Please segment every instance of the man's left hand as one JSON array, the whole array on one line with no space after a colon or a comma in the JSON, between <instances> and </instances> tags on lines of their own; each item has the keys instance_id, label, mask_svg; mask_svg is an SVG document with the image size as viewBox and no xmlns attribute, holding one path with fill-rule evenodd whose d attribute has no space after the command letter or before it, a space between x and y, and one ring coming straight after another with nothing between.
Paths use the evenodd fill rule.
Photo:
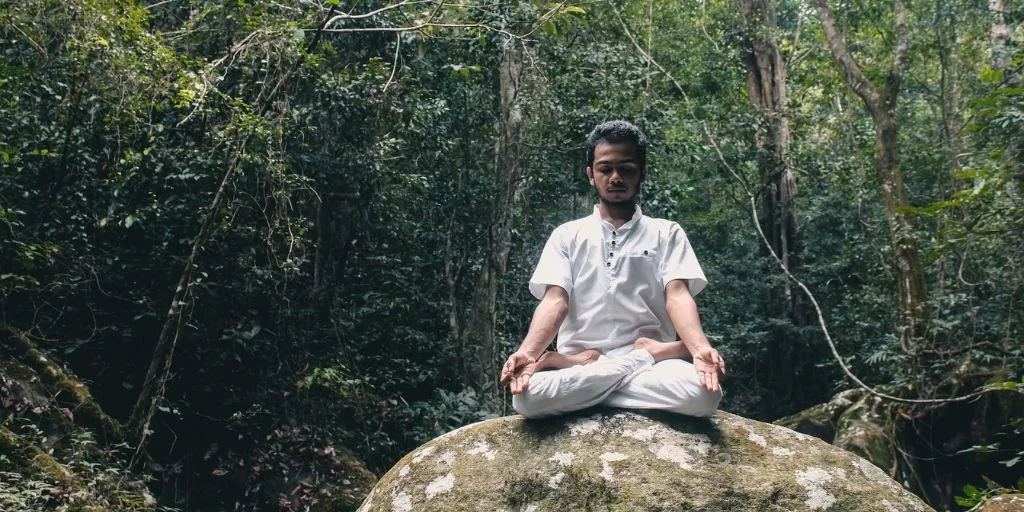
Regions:
<instances>
[{"instance_id":1,"label":"man's left hand","mask_svg":"<svg viewBox=\"0 0 1024 512\"><path fill-rule=\"evenodd\" d=\"M710 392L718 392L720 388L719 382L720 378L725 376L726 372L725 362L717 350L708 346L698 350L693 355L693 364L702 385Z\"/></svg>"}]
</instances>

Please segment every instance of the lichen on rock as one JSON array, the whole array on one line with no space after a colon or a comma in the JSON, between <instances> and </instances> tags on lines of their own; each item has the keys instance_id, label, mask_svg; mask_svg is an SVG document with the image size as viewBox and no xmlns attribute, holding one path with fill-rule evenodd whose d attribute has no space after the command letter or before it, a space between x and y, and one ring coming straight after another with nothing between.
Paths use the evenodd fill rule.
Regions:
<instances>
[{"instance_id":1,"label":"lichen on rock","mask_svg":"<svg viewBox=\"0 0 1024 512\"><path fill-rule=\"evenodd\" d=\"M854 511L927 510L926 505L865 460L810 436L722 412L709 419L664 414L601 410L542 420L526 420L517 416L489 420L458 429L427 443L400 460L378 483L359 510L363 512L404 510L451 511L502 510L510 511L543 510L727 510L746 511L833 510Z\"/></svg>"}]
</instances>

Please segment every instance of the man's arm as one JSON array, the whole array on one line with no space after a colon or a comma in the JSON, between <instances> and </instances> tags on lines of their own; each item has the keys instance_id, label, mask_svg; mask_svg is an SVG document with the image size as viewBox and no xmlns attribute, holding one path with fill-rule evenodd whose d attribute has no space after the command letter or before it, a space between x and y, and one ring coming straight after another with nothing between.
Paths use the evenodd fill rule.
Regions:
<instances>
[{"instance_id":1,"label":"man's arm","mask_svg":"<svg viewBox=\"0 0 1024 512\"><path fill-rule=\"evenodd\" d=\"M719 353L710 344L701 327L698 309L685 281L681 279L670 280L666 287L666 310L682 341L674 343L674 349L682 353L689 352L693 358L693 362L701 382L710 392L717 392L719 388L719 377L725 375L725 364Z\"/></svg>"},{"instance_id":2,"label":"man's arm","mask_svg":"<svg viewBox=\"0 0 1024 512\"><path fill-rule=\"evenodd\" d=\"M535 311L527 334L522 343L518 352L524 353L536 359L555 337L560 326L567 314L568 308L568 297L566 291L559 286L549 285Z\"/></svg>"},{"instance_id":3,"label":"man's arm","mask_svg":"<svg viewBox=\"0 0 1024 512\"><path fill-rule=\"evenodd\" d=\"M501 385L509 384L513 394L519 394L526 390L530 376L536 371L536 363L537 359L554 338L568 311L568 296L566 290L559 286L549 285L535 311L527 334L517 352L512 354L502 368L500 380Z\"/></svg>"}]
</instances>

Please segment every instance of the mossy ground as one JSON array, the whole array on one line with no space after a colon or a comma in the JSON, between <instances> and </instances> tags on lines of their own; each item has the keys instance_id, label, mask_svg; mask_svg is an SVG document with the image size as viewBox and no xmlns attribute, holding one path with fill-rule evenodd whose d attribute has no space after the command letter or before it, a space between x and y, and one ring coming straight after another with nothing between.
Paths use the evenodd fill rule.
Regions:
<instances>
[{"instance_id":1,"label":"mossy ground","mask_svg":"<svg viewBox=\"0 0 1024 512\"><path fill-rule=\"evenodd\" d=\"M0 510L13 512L48 509L74 511L106 511L117 512L153 510L156 506L140 476L129 470L123 445L115 445L121 434L119 424L104 414L89 394L86 386L43 355L29 340L6 329L0 329L0 396L4 405L0 410Z\"/></svg>"}]
</instances>

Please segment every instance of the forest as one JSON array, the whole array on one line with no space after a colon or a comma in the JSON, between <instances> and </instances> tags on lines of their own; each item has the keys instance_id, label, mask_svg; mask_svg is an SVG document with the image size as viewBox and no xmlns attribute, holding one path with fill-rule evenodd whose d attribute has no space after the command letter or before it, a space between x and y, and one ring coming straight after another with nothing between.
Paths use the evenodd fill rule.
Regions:
<instances>
[{"instance_id":1,"label":"forest","mask_svg":"<svg viewBox=\"0 0 1024 512\"><path fill-rule=\"evenodd\" d=\"M509 391L497 383L498 369L526 333L536 303L526 284L553 228L590 213L597 199L584 174L585 135L600 121L628 118L650 139L649 172L640 201L645 213L682 224L711 283L697 298L705 331L730 365L722 410L766 422L815 423L832 437L859 436L848 444L937 510L966 510L999 493L1024 492L1024 146L1024 5L1015 0L590 0L574 2L495 0L7 0L0 3L0 510L351 511L378 477L419 444L474 421L512 414Z\"/></svg>"}]
</instances>

